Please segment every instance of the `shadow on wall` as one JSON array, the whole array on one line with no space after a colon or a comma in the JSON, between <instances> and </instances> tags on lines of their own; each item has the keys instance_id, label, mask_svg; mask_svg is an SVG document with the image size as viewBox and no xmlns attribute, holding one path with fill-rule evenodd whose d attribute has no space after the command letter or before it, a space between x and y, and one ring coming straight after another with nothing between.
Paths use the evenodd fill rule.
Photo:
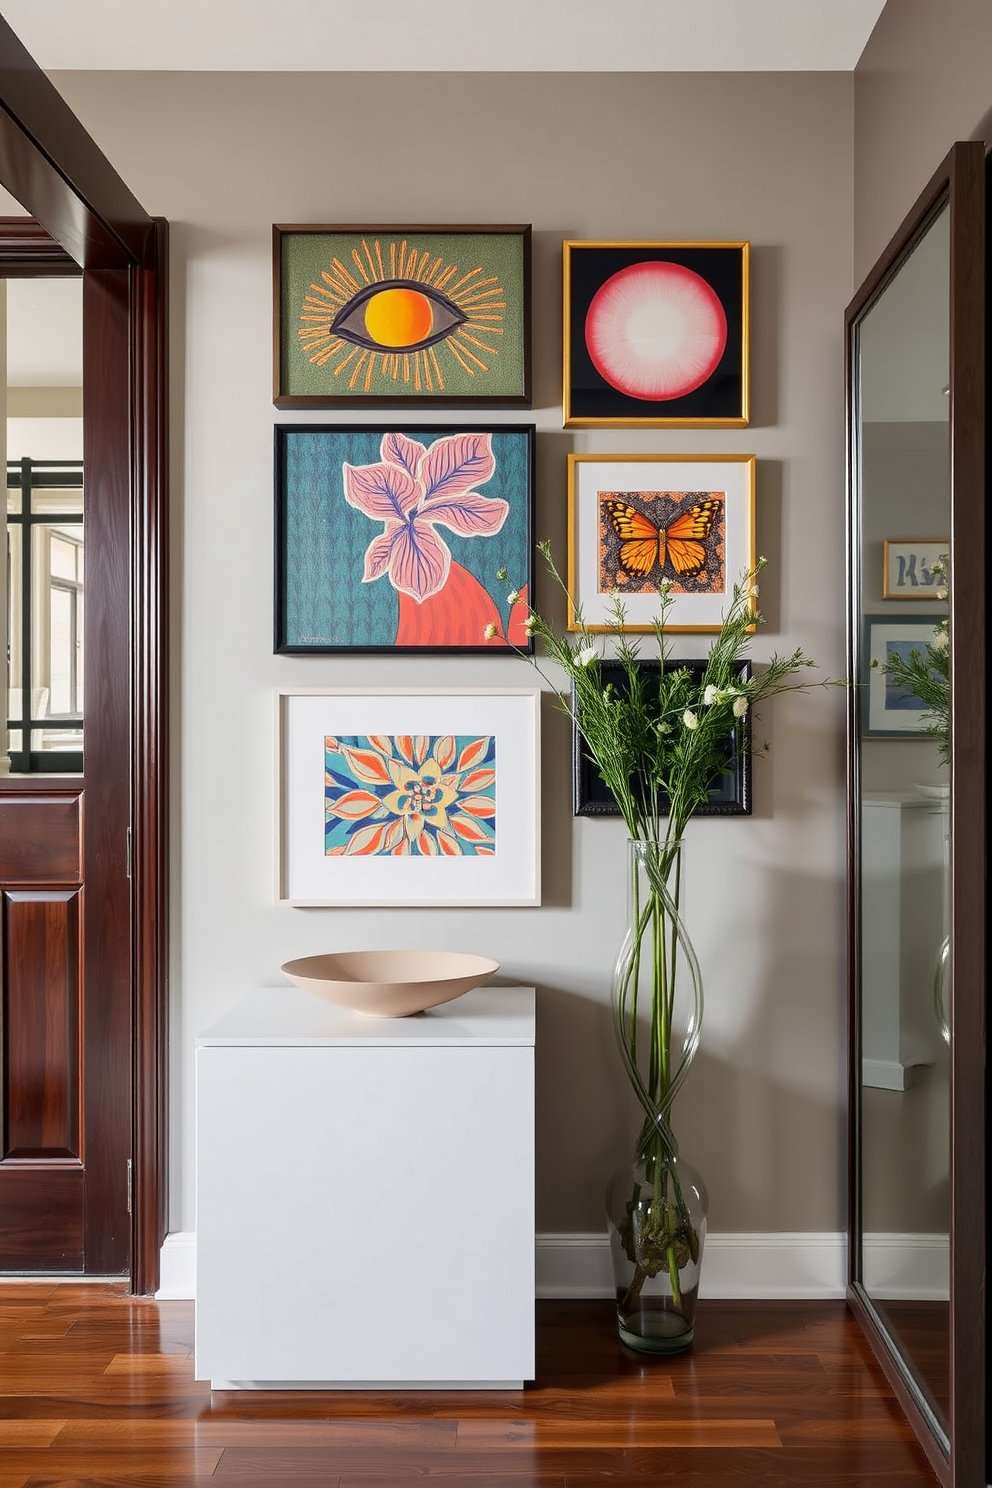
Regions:
<instances>
[{"instance_id":1,"label":"shadow on wall","mask_svg":"<svg viewBox=\"0 0 992 1488\"><path fill-rule=\"evenodd\" d=\"M685 1155L701 1171L710 1190L710 1228L733 1232L836 1231L844 1227L846 1208L846 1045L842 883L836 878L763 868L754 883L760 894L743 886L752 916L748 943L763 950L742 965L734 935L712 939L701 956L706 1005L700 1050L677 1104L674 1123ZM824 922L831 901L836 905L836 936Z\"/></svg>"},{"instance_id":2,"label":"shadow on wall","mask_svg":"<svg viewBox=\"0 0 992 1488\"><path fill-rule=\"evenodd\" d=\"M733 929L699 948L707 1002L700 1048L675 1107L674 1126L683 1154L701 1173L710 1193L710 1229L725 1232L836 1232L843 1228L846 1200L844 1181L845 1121L842 956L826 934L829 966L818 953L814 927L823 923L824 901L840 900L839 884L813 876L762 871L755 880L762 894L754 909L769 925L762 957L741 965ZM609 969L603 969L603 990L594 997L543 982L537 989L537 1179L539 1232L596 1233L605 1228L603 1193L610 1174L630 1153L640 1118L615 1043L609 996Z\"/></svg>"}]
</instances>

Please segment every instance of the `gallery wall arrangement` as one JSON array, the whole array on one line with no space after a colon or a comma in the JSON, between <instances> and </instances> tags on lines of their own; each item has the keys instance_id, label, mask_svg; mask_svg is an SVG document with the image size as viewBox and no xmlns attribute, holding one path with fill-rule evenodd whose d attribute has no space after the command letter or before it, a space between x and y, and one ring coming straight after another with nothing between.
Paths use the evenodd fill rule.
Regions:
<instances>
[{"instance_id":1,"label":"gallery wall arrangement","mask_svg":"<svg viewBox=\"0 0 992 1488\"><path fill-rule=\"evenodd\" d=\"M274 426L274 652L290 656L533 653L535 425L478 420L482 409L531 406L531 227L276 224L273 228L273 402L279 409L335 411L332 420ZM278 693L279 900L296 905L535 905L540 902L539 701L537 689L296 690ZM565 241L563 245L563 427L618 428L739 428L749 420L749 244L745 242ZM621 599L625 631L651 632L660 585L672 587L669 631L717 632L735 578L755 563L755 457L747 453L568 454L567 543L568 629L609 632ZM713 786L704 814L750 813L750 740L744 720L727 745L728 770ZM573 814L609 817L616 807L573 728ZM420 423L414 410L436 406L472 411L462 420ZM379 410L377 422L351 422L348 410ZM621 688L620 669L606 656L602 676Z\"/></svg>"}]
</instances>

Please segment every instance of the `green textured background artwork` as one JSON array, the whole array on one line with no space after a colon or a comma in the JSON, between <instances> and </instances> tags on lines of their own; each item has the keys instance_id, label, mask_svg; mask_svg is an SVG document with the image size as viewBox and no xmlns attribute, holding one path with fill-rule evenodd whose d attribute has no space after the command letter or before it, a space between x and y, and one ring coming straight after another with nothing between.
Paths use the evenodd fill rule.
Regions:
<instances>
[{"instance_id":1,"label":"green textured background artwork","mask_svg":"<svg viewBox=\"0 0 992 1488\"><path fill-rule=\"evenodd\" d=\"M277 316L276 405L359 406L381 402L528 404L529 229L422 231L384 228L355 231L276 228Z\"/></svg>"}]
</instances>

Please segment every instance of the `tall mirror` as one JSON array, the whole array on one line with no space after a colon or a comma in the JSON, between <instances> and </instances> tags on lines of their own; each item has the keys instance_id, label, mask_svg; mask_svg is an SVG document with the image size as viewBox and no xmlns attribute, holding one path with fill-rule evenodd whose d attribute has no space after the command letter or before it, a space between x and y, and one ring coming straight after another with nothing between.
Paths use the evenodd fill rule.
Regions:
<instances>
[{"instance_id":1,"label":"tall mirror","mask_svg":"<svg viewBox=\"0 0 992 1488\"><path fill-rule=\"evenodd\" d=\"M984 696L957 680L979 665L984 638L983 518L984 514L984 149L978 144L956 146L848 311L850 745L851 1103L850 1299L944 1483L986 1484L984 1413L984 1061L966 1046L984 1031L984 913L978 914L969 877L984 883L984 759L974 753L976 735L984 736Z\"/></svg>"}]
</instances>

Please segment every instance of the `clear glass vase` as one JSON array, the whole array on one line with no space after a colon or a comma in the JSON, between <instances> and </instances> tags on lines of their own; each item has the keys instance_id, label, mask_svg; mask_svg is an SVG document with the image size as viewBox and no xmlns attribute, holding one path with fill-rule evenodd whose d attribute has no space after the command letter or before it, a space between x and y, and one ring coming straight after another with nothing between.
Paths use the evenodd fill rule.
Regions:
<instances>
[{"instance_id":1,"label":"clear glass vase","mask_svg":"<svg viewBox=\"0 0 992 1488\"><path fill-rule=\"evenodd\" d=\"M692 1344L706 1228L707 1194L700 1175L676 1154L662 1153L640 1158L616 1171L607 1189L607 1207L616 1297L618 1330L621 1341L637 1351L655 1353L680 1353Z\"/></svg>"},{"instance_id":2,"label":"clear glass vase","mask_svg":"<svg viewBox=\"0 0 992 1488\"><path fill-rule=\"evenodd\" d=\"M677 1353L691 1345L706 1227L707 1195L701 1177L679 1156L670 1110L698 1046L702 1016L702 986L698 963L680 915L682 845L635 840L629 847L629 924L615 968L612 987L614 1023L619 1051L643 1116L633 1158L613 1175L606 1194L620 1338L630 1347L652 1353Z\"/></svg>"}]
</instances>

